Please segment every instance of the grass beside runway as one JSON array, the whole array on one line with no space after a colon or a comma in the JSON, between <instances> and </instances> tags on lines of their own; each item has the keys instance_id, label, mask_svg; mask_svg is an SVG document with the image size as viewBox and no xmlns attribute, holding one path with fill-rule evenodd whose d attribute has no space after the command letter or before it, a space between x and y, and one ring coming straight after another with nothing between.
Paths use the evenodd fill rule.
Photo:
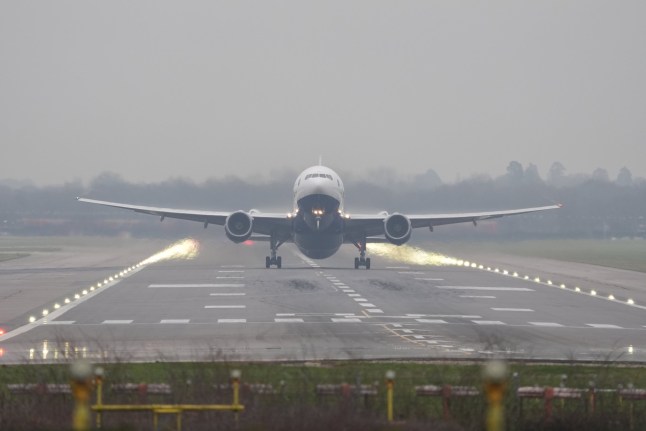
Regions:
<instances>
[{"instance_id":1,"label":"grass beside runway","mask_svg":"<svg viewBox=\"0 0 646 431\"><path fill-rule=\"evenodd\" d=\"M412 430L425 429L432 424L437 429L480 429L485 402L483 396L451 399L452 420L444 423L441 398L416 397L414 386L431 384L482 387L481 364L369 361L341 361L313 363L195 363L105 364L104 403L230 403L232 391L227 387L232 369L241 369L242 375L241 401L247 409L239 417L239 430L352 429L391 429ZM554 424L543 420L545 412L543 400L526 400L521 413L519 400L510 394L519 386L559 386L566 374L565 386L588 390L591 381L597 389L616 389L619 385L646 388L646 374L640 366L597 365L516 363L511 365L510 373L517 373L517 377L509 380L506 402L508 430L535 429L553 429ZM0 429L3 424L22 423L37 420L38 430L64 429L69 420L72 402L69 395L52 397L50 401L43 394L10 395L5 386L12 383L69 383L68 365L18 365L1 367L0 375ZM589 429L595 430L628 429L627 407L621 405L614 393L598 393L596 414L588 412L585 400L554 401L555 418L562 430ZM369 397L316 395L317 384L343 384L375 385L378 395ZM105 429L138 429L150 426L150 414L112 413L104 416ZM116 394L110 387L119 383L167 383L173 389L169 395L142 394L141 390L126 394ZM387 370L395 370L395 417L402 421L395 427L388 427L385 422L385 374ZM186 429L207 429L209 425L204 416L185 415ZM234 426L231 413L218 413L212 418L224 429ZM646 418L646 401L633 404L633 420ZM274 393L255 393L246 384L270 384Z\"/></svg>"},{"instance_id":2,"label":"grass beside runway","mask_svg":"<svg viewBox=\"0 0 646 431\"><path fill-rule=\"evenodd\" d=\"M461 250L481 253L494 252L527 257L533 257L554 259L564 261L589 264L642 272L646 272L646 240L631 240L627 239L607 240L551 240L537 240L490 242L486 241L478 242L434 242L426 245L432 248L437 248L447 252L452 252L458 255Z\"/></svg>"}]
</instances>

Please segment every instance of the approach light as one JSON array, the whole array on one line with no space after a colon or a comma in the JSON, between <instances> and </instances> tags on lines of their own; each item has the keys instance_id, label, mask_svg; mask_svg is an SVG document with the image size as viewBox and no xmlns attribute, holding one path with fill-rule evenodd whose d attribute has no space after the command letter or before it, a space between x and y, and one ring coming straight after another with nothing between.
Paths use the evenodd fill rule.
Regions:
<instances>
[{"instance_id":1,"label":"approach light","mask_svg":"<svg viewBox=\"0 0 646 431\"><path fill-rule=\"evenodd\" d=\"M633 305L635 304L633 299L628 299L627 302L629 305Z\"/></svg>"},{"instance_id":2,"label":"approach light","mask_svg":"<svg viewBox=\"0 0 646 431\"><path fill-rule=\"evenodd\" d=\"M37 320L36 319L34 316L30 316L29 318L29 322L32 323L33 323Z\"/></svg>"},{"instance_id":3,"label":"approach light","mask_svg":"<svg viewBox=\"0 0 646 431\"><path fill-rule=\"evenodd\" d=\"M614 295L610 294L608 297L609 300L615 300L615 299Z\"/></svg>"},{"instance_id":4,"label":"approach light","mask_svg":"<svg viewBox=\"0 0 646 431\"><path fill-rule=\"evenodd\" d=\"M590 295L592 296L596 296L597 292L595 290L591 290Z\"/></svg>"},{"instance_id":5,"label":"approach light","mask_svg":"<svg viewBox=\"0 0 646 431\"><path fill-rule=\"evenodd\" d=\"M88 291L87 290L83 290L82 293L83 295L87 295L88 293Z\"/></svg>"},{"instance_id":6,"label":"approach light","mask_svg":"<svg viewBox=\"0 0 646 431\"><path fill-rule=\"evenodd\" d=\"M582 291L581 290L579 287L575 287L575 291L578 292Z\"/></svg>"},{"instance_id":7,"label":"approach light","mask_svg":"<svg viewBox=\"0 0 646 431\"><path fill-rule=\"evenodd\" d=\"M50 312L46 309L45 308L42 312L43 317L44 316L47 316L49 313Z\"/></svg>"},{"instance_id":8,"label":"approach light","mask_svg":"<svg viewBox=\"0 0 646 431\"><path fill-rule=\"evenodd\" d=\"M59 309L60 308L60 304L56 303L55 302L54 307L55 309Z\"/></svg>"},{"instance_id":9,"label":"approach light","mask_svg":"<svg viewBox=\"0 0 646 431\"><path fill-rule=\"evenodd\" d=\"M74 298L76 299L80 299L80 295L79 294L75 294Z\"/></svg>"},{"instance_id":10,"label":"approach light","mask_svg":"<svg viewBox=\"0 0 646 431\"><path fill-rule=\"evenodd\" d=\"M69 298L65 298L64 302L67 304L71 303L70 302L70 299Z\"/></svg>"}]
</instances>

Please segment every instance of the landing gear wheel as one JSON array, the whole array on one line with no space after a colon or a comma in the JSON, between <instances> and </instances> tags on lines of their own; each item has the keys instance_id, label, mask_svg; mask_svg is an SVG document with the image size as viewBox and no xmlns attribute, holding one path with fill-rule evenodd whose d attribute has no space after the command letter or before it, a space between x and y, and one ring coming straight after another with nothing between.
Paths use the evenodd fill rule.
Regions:
<instances>
[{"instance_id":1,"label":"landing gear wheel","mask_svg":"<svg viewBox=\"0 0 646 431\"><path fill-rule=\"evenodd\" d=\"M271 260L269 256L266 257L265 265L266 263L266 268L270 268L271 264Z\"/></svg>"},{"instance_id":2,"label":"landing gear wheel","mask_svg":"<svg viewBox=\"0 0 646 431\"><path fill-rule=\"evenodd\" d=\"M282 257L280 256L279 255L276 259L276 265L279 270L282 266Z\"/></svg>"},{"instance_id":3,"label":"landing gear wheel","mask_svg":"<svg viewBox=\"0 0 646 431\"><path fill-rule=\"evenodd\" d=\"M365 263L365 267L368 271L369 270L371 265L371 261L370 258L366 258Z\"/></svg>"},{"instance_id":4,"label":"landing gear wheel","mask_svg":"<svg viewBox=\"0 0 646 431\"><path fill-rule=\"evenodd\" d=\"M355 257L354 262L354 268L357 269L359 268L359 258Z\"/></svg>"}]
</instances>

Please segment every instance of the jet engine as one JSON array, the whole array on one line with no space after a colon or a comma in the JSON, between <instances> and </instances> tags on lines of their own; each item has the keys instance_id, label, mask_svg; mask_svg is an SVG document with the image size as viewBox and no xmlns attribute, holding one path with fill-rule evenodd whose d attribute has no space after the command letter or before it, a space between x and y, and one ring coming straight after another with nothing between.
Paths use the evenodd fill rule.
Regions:
<instances>
[{"instance_id":1,"label":"jet engine","mask_svg":"<svg viewBox=\"0 0 646 431\"><path fill-rule=\"evenodd\" d=\"M236 243L240 243L249 239L252 233L253 219L249 214L243 211L238 211L229 215L226 220L224 225L226 236L232 241Z\"/></svg>"},{"instance_id":2,"label":"jet engine","mask_svg":"<svg viewBox=\"0 0 646 431\"><path fill-rule=\"evenodd\" d=\"M384 233L389 242L398 246L404 244L411 238L412 228L410 220L406 216L396 213L387 217L384 221Z\"/></svg>"}]
</instances>

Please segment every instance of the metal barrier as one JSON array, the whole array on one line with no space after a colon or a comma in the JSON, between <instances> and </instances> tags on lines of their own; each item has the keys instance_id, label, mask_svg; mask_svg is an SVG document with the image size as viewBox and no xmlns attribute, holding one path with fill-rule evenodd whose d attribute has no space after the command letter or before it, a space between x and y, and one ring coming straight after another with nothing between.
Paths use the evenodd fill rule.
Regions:
<instances>
[{"instance_id":1,"label":"metal barrier","mask_svg":"<svg viewBox=\"0 0 646 431\"><path fill-rule=\"evenodd\" d=\"M446 421L451 418L450 403L452 397L469 397L480 396L481 394L477 388L469 386L457 386L445 385L441 386L433 385L415 386L415 392L417 396L432 397L442 397L443 417Z\"/></svg>"},{"instance_id":2,"label":"metal barrier","mask_svg":"<svg viewBox=\"0 0 646 431\"><path fill-rule=\"evenodd\" d=\"M158 428L160 415L172 414L176 416L176 430L181 431L182 427L182 414L187 411L199 412L200 411L230 411L236 413L235 417L237 422L237 414L244 410L244 406L240 404L239 398L240 380L240 372L234 369L231 374L232 404L103 404L103 377L98 375L95 377L96 389L96 403L89 408L96 413L96 429L102 429L102 415L106 412L130 412L151 411L153 414L153 426L156 431ZM117 391L128 392L132 392L136 391L140 394L144 393L170 394L171 390L170 386L165 384L151 385L118 384L113 386Z\"/></svg>"},{"instance_id":3,"label":"metal barrier","mask_svg":"<svg viewBox=\"0 0 646 431\"><path fill-rule=\"evenodd\" d=\"M545 418L548 419L553 416L553 399L559 399L563 400L570 399L585 400L584 394L587 392L589 404L591 407L590 411L594 412L595 401L594 388L590 388L588 391L582 389L559 387L519 387L515 393L520 401L519 415L522 417L523 411L523 399L544 399L544 408Z\"/></svg>"}]
</instances>

